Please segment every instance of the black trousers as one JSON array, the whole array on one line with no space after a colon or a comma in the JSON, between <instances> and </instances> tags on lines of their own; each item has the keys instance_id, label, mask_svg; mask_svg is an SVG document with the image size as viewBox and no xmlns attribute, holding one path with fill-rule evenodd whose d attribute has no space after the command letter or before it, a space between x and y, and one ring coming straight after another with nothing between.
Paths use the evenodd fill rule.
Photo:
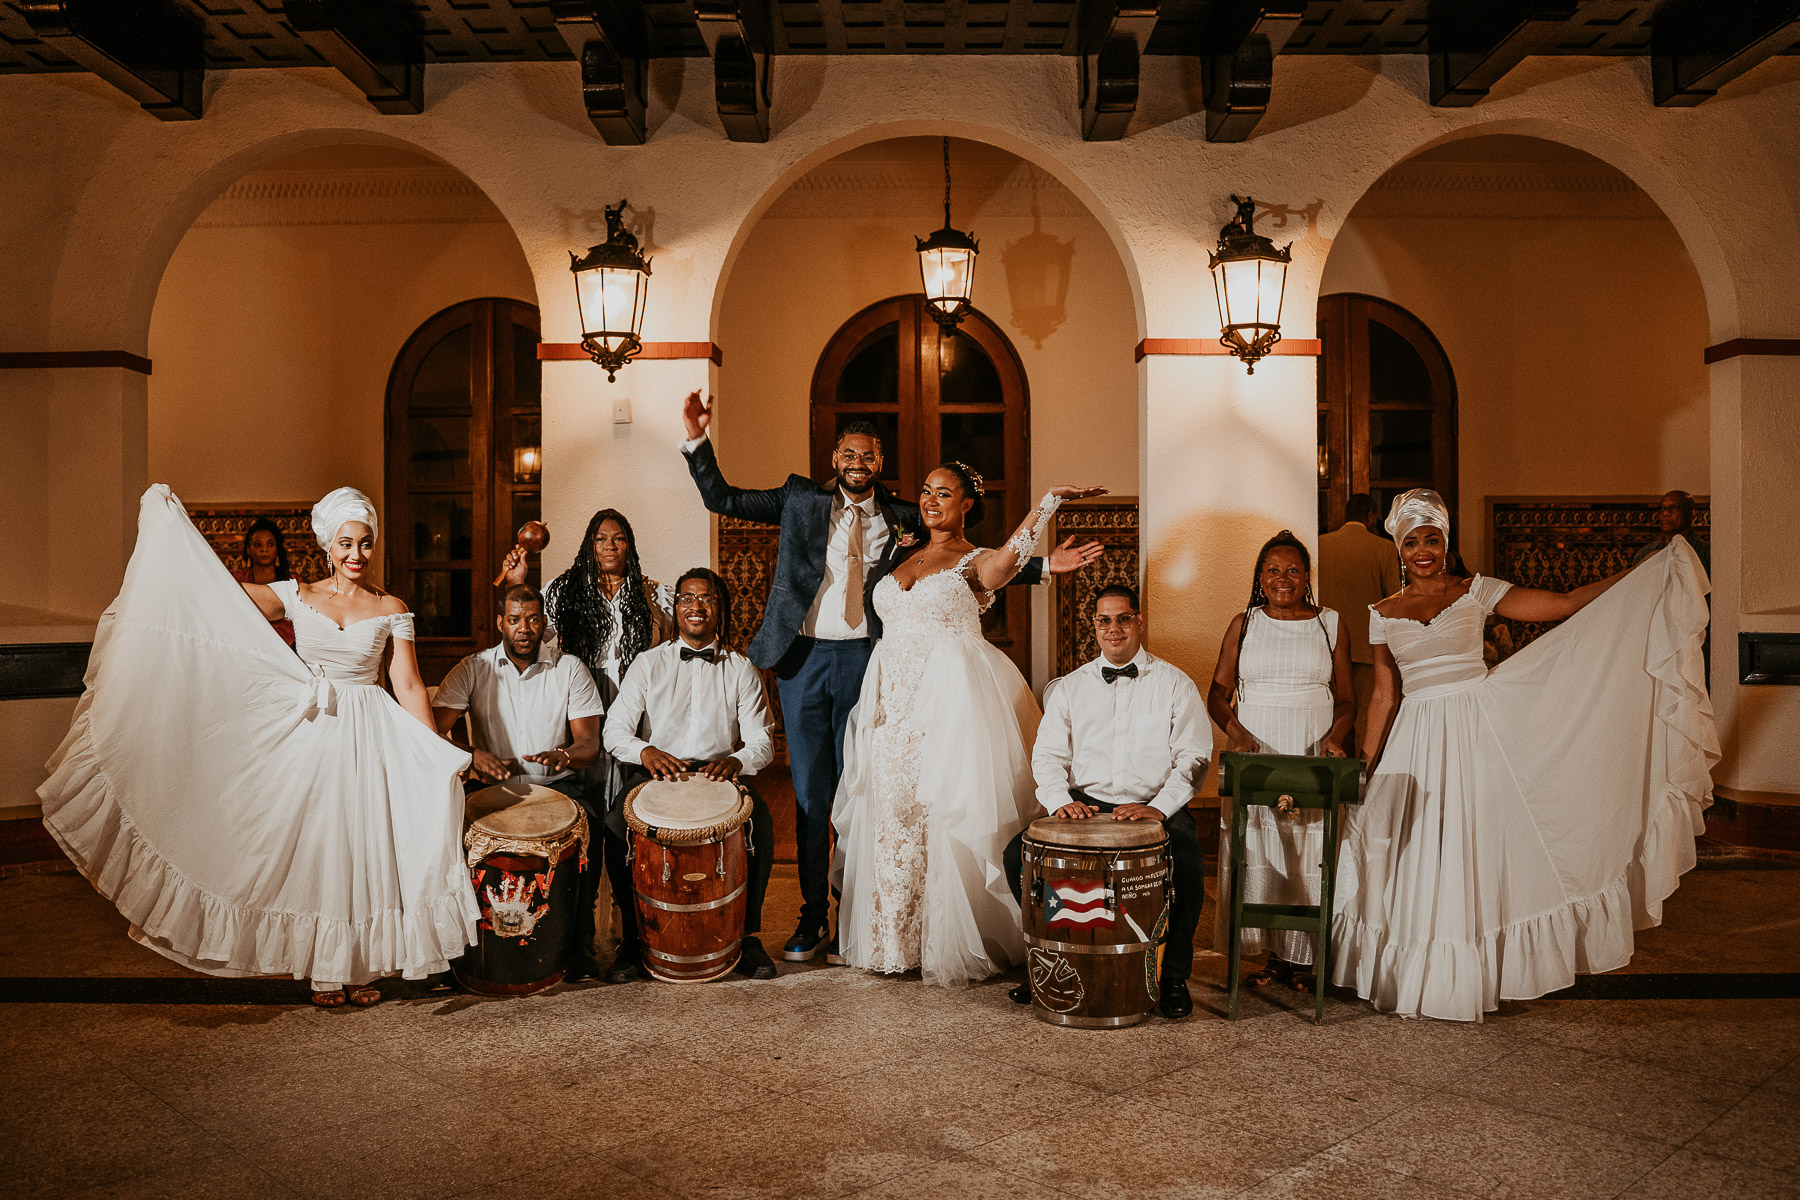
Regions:
<instances>
[{"instance_id":1,"label":"black trousers","mask_svg":"<svg viewBox=\"0 0 1800 1200\"><path fill-rule=\"evenodd\" d=\"M1204 900L1204 876L1203 853L1194 820L1188 809L1184 807L1162 821L1170 839L1173 895L1161 971L1162 982L1185 982L1191 974L1194 942ZM1008 843L1003 855L1004 868L1014 897L1022 902L1021 882L1023 830ZM1097 807L1103 813L1110 813L1116 806L1090 797L1079 791L1071 790L1069 799Z\"/></svg>"},{"instance_id":2,"label":"black trousers","mask_svg":"<svg viewBox=\"0 0 1800 1200\"><path fill-rule=\"evenodd\" d=\"M621 953L640 945L640 933L626 851L629 844L629 830L623 818L623 799L636 787L653 777L641 765L621 763L622 778L617 801L605 815L603 845L605 865L622 918ZM758 934L761 929L761 912L772 868L773 832L772 818L766 804L748 780L739 780L751 796L753 803L750 827L745 935ZM697 762L689 765L695 769L706 764Z\"/></svg>"}]
</instances>

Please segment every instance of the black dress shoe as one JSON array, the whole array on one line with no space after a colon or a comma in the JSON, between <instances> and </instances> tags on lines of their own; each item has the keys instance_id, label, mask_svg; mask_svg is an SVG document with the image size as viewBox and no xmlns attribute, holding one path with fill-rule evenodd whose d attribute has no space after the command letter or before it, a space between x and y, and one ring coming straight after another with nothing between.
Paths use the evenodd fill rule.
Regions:
<instances>
[{"instance_id":1,"label":"black dress shoe","mask_svg":"<svg viewBox=\"0 0 1800 1200\"><path fill-rule=\"evenodd\" d=\"M1159 988L1160 995L1157 1005L1158 1012L1167 1019L1178 1020L1189 1016L1193 1010L1193 1003L1186 981L1163 981Z\"/></svg>"},{"instance_id":2,"label":"black dress shoe","mask_svg":"<svg viewBox=\"0 0 1800 1200\"><path fill-rule=\"evenodd\" d=\"M828 930L822 923L815 928L808 922L803 921L783 947L783 958L789 961L809 961L814 958L827 937Z\"/></svg>"},{"instance_id":3,"label":"black dress shoe","mask_svg":"<svg viewBox=\"0 0 1800 1200\"><path fill-rule=\"evenodd\" d=\"M747 936L742 939L740 950L740 957L735 969L737 973L757 980L766 980L776 978L777 970L757 936Z\"/></svg>"},{"instance_id":4,"label":"black dress shoe","mask_svg":"<svg viewBox=\"0 0 1800 1200\"><path fill-rule=\"evenodd\" d=\"M1028 1005L1032 1003L1033 997L1030 982L1027 981L1015 986L1008 991L1007 995L1015 1004Z\"/></svg>"},{"instance_id":5,"label":"black dress shoe","mask_svg":"<svg viewBox=\"0 0 1800 1200\"><path fill-rule=\"evenodd\" d=\"M613 962L606 970L605 979L608 984L621 984L633 982L646 977L639 948L635 946L621 946Z\"/></svg>"},{"instance_id":6,"label":"black dress shoe","mask_svg":"<svg viewBox=\"0 0 1800 1200\"><path fill-rule=\"evenodd\" d=\"M568 982L578 982L588 979L600 979L604 972L592 955L577 953L571 957L565 969L564 980Z\"/></svg>"}]
</instances>

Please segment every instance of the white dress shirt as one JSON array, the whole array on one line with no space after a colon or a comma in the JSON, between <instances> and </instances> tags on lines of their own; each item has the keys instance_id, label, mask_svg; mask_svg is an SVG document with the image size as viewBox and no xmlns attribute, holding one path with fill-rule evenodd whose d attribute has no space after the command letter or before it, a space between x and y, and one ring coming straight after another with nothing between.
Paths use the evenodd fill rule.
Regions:
<instances>
[{"instance_id":1,"label":"white dress shirt","mask_svg":"<svg viewBox=\"0 0 1800 1200\"><path fill-rule=\"evenodd\" d=\"M634 660L607 715L604 734L605 749L620 762L640 764L643 751L652 746L679 759L711 761L730 754L737 758L745 775L753 774L773 761L773 743L761 676L744 655L723 652L715 641L712 648L719 657L711 664L697 658L682 662L679 651L687 644L678 638L645 651Z\"/></svg>"},{"instance_id":2,"label":"white dress shirt","mask_svg":"<svg viewBox=\"0 0 1800 1200\"><path fill-rule=\"evenodd\" d=\"M1141 649L1129 665L1137 666L1137 678L1120 677L1106 684L1100 668L1112 665L1102 656L1076 669L1048 689L1031 762L1040 805L1050 814L1069 803L1071 789L1112 804L1149 804L1168 818L1188 803L1205 772L1212 739L1198 687L1183 671Z\"/></svg>"},{"instance_id":3,"label":"white dress shirt","mask_svg":"<svg viewBox=\"0 0 1800 1200\"><path fill-rule=\"evenodd\" d=\"M855 502L840 487L833 498L830 520L830 533L826 550L824 576L799 632L801 636L825 640L850 640L869 637L866 609L863 621L852 627L844 619L850 531L850 520L862 521L863 580L867 580L879 562L890 536L890 530L872 493ZM689 455L708 439L703 432L702 437L681 442L681 450Z\"/></svg>"},{"instance_id":4,"label":"white dress shirt","mask_svg":"<svg viewBox=\"0 0 1800 1200\"><path fill-rule=\"evenodd\" d=\"M547 643L540 645L536 658L521 672L511 660L502 644L466 657L448 672L432 702L435 707L469 712L473 744L503 760L518 760L524 773L512 777L542 784L573 774L523 760L522 756L570 746L569 720L603 715L602 698L587 667L575 656L562 653Z\"/></svg>"}]
</instances>

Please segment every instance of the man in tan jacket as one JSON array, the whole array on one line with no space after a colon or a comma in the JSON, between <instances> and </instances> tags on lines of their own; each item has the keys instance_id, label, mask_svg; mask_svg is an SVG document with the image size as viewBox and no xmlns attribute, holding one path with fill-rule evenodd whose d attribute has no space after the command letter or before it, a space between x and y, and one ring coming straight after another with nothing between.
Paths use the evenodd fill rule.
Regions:
<instances>
[{"instance_id":1,"label":"man in tan jacket","mask_svg":"<svg viewBox=\"0 0 1800 1200\"><path fill-rule=\"evenodd\" d=\"M1361 732L1374 681L1373 658L1368 638L1369 606L1401 589L1398 552L1390 540L1375 531L1379 521L1369 494L1357 492L1346 502L1346 521L1340 529L1320 536L1317 560L1317 587L1320 604L1335 609L1349 635L1358 734Z\"/></svg>"}]
</instances>

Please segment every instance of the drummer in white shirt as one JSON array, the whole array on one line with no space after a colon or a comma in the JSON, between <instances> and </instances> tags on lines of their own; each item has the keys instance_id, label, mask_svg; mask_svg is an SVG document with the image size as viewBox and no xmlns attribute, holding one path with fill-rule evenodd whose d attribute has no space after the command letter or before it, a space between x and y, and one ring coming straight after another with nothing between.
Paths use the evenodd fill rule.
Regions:
<instances>
[{"instance_id":1,"label":"drummer in white shirt","mask_svg":"<svg viewBox=\"0 0 1800 1200\"><path fill-rule=\"evenodd\" d=\"M501 643L463 659L445 676L432 703L437 731L462 746L452 731L466 712L470 721L471 786L517 781L548 787L567 795L586 811L592 832L597 835L603 814L590 802L578 774L599 758L602 699L591 675L582 662L544 642L545 623L542 595L528 584L515 584L505 591L497 623ZM600 862L591 860L579 881L574 953L566 978L575 979L598 974L592 956Z\"/></svg>"},{"instance_id":2,"label":"drummer in white shirt","mask_svg":"<svg viewBox=\"0 0 1800 1200\"><path fill-rule=\"evenodd\" d=\"M707 568L692 568L677 581L674 603L677 638L642 652L628 670L605 722L604 747L621 766L621 797L649 779L684 779L690 776L737 782L767 766L774 758L770 722L761 676L744 655L727 650L731 601L724 580ZM745 930L737 972L758 979L775 978L775 968L759 939L762 905L772 866L773 824L767 805L746 782L753 800ZM606 977L609 983L627 983L643 976L642 951L625 852L629 837L620 803L606 814L603 843L606 867L623 916L623 933L618 954Z\"/></svg>"},{"instance_id":3,"label":"drummer in white shirt","mask_svg":"<svg viewBox=\"0 0 1800 1200\"><path fill-rule=\"evenodd\" d=\"M1211 731L1198 687L1183 671L1143 650L1145 623L1134 588L1109 584L1095 598L1094 628L1102 654L1049 686L1032 758L1038 800L1046 812L1065 819L1161 820L1169 835L1174 893L1161 969L1158 1010L1165 1018L1180 1019L1193 1011L1187 983L1204 894L1203 852L1188 804L1207 767ZM1021 898L1022 832L1004 850L1004 866L1015 898ZM1029 981L1009 991L1014 1002L1031 1003Z\"/></svg>"}]
</instances>

